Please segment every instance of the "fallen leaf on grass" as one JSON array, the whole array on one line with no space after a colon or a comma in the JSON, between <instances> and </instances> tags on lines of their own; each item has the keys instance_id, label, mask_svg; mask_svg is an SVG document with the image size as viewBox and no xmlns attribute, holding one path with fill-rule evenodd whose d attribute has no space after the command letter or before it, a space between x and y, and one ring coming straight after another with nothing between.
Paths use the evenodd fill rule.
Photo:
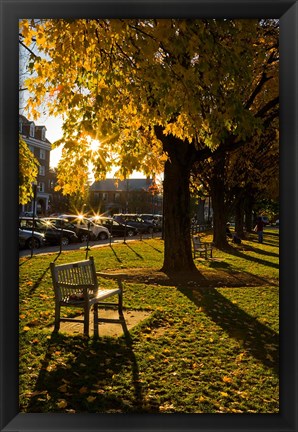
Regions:
<instances>
[{"instance_id":1,"label":"fallen leaf on grass","mask_svg":"<svg viewBox=\"0 0 298 432\"><path fill-rule=\"evenodd\" d=\"M231 383L233 381L231 377L225 376L221 379L226 383Z\"/></svg>"},{"instance_id":2,"label":"fallen leaf on grass","mask_svg":"<svg viewBox=\"0 0 298 432\"><path fill-rule=\"evenodd\" d=\"M84 386L80 388L79 392L80 394L84 394L88 392L88 388L85 386Z\"/></svg>"},{"instance_id":3,"label":"fallen leaf on grass","mask_svg":"<svg viewBox=\"0 0 298 432\"><path fill-rule=\"evenodd\" d=\"M200 402L205 402L206 401L205 397L201 396L197 399L199 403Z\"/></svg>"},{"instance_id":4,"label":"fallen leaf on grass","mask_svg":"<svg viewBox=\"0 0 298 432\"><path fill-rule=\"evenodd\" d=\"M64 400L60 400L57 404L58 407L64 409L62 408L66 408L67 404L68 403Z\"/></svg>"},{"instance_id":5,"label":"fallen leaf on grass","mask_svg":"<svg viewBox=\"0 0 298 432\"><path fill-rule=\"evenodd\" d=\"M31 397L35 396L44 395L42 394L47 394L47 390L43 391L35 391L31 393L30 394Z\"/></svg>"},{"instance_id":6,"label":"fallen leaf on grass","mask_svg":"<svg viewBox=\"0 0 298 432\"><path fill-rule=\"evenodd\" d=\"M89 396L87 399L88 402L91 403L95 401L96 399L96 397L94 396Z\"/></svg>"},{"instance_id":7,"label":"fallen leaf on grass","mask_svg":"<svg viewBox=\"0 0 298 432\"><path fill-rule=\"evenodd\" d=\"M64 384L59 387L58 388L59 391L62 392L67 392L67 384Z\"/></svg>"}]
</instances>

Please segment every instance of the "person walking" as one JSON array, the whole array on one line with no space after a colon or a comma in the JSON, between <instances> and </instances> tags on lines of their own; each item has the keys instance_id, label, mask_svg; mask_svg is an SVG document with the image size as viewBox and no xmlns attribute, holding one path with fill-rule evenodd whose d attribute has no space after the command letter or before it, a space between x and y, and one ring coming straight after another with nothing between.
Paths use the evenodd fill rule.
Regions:
<instances>
[{"instance_id":1,"label":"person walking","mask_svg":"<svg viewBox=\"0 0 298 432\"><path fill-rule=\"evenodd\" d=\"M255 229L258 235L258 241L259 243L263 243L263 229L265 224L264 223L262 219L263 218L259 216L257 219L257 223Z\"/></svg>"}]
</instances>

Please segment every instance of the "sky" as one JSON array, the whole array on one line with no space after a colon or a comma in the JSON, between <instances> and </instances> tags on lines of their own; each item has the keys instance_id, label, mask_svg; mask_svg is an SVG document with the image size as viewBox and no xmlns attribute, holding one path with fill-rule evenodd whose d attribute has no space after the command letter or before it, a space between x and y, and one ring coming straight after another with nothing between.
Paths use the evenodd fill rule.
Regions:
<instances>
[{"instance_id":1,"label":"sky","mask_svg":"<svg viewBox=\"0 0 298 432\"><path fill-rule=\"evenodd\" d=\"M52 143L53 143L59 139L62 138L62 119L53 117L48 117L42 124L46 126L47 131L46 132L46 136L48 140ZM59 148L51 150L50 155L50 166L52 167L56 167L61 156L61 148ZM37 125L40 122L36 122Z\"/></svg>"}]
</instances>

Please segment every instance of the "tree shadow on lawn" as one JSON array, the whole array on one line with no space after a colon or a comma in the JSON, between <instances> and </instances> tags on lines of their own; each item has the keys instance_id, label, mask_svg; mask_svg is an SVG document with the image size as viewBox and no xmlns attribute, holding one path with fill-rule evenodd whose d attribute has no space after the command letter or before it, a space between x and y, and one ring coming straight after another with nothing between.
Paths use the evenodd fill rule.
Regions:
<instances>
[{"instance_id":1,"label":"tree shadow on lawn","mask_svg":"<svg viewBox=\"0 0 298 432\"><path fill-rule=\"evenodd\" d=\"M279 368L279 335L274 331L260 322L256 319L248 314L221 294L216 288L205 288L199 287L192 290L185 288L179 288L180 292L187 296L197 307L201 307L204 313L208 316L232 338L243 344L243 347L254 357L268 367L273 369L276 374L278 374Z\"/></svg>"},{"instance_id":2,"label":"tree shadow on lawn","mask_svg":"<svg viewBox=\"0 0 298 432\"><path fill-rule=\"evenodd\" d=\"M232 246L229 245L229 246L223 249L224 252L238 257L244 259L263 265L279 269L279 265L278 263L276 264L259 258L248 255L240 251L240 248L236 248ZM256 253L258 253L258 249L256 249Z\"/></svg>"},{"instance_id":3,"label":"tree shadow on lawn","mask_svg":"<svg viewBox=\"0 0 298 432\"><path fill-rule=\"evenodd\" d=\"M259 255L265 255L275 257L279 257L279 253L271 252L254 247L250 245L247 245L243 244L243 246L242 250L248 251L249 252L253 252ZM241 246L240 247L241 249Z\"/></svg>"},{"instance_id":4,"label":"tree shadow on lawn","mask_svg":"<svg viewBox=\"0 0 298 432\"><path fill-rule=\"evenodd\" d=\"M127 328L123 323L124 335L118 338L106 337L89 339L82 336L72 336L53 332L47 346L47 350L43 360L35 386L25 412L42 412L130 413L159 413L158 405L153 398L150 402L144 402L142 385L140 381L138 364L133 349L133 341ZM120 381L117 387L118 374L122 376L127 375L127 385Z\"/></svg>"},{"instance_id":5,"label":"tree shadow on lawn","mask_svg":"<svg viewBox=\"0 0 298 432\"><path fill-rule=\"evenodd\" d=\"M235 286L243 287L241 286L252 286L265 285L267 284L275 286L279 286L279 284L270 280L264 278L253 274L243 270L239 271L235 271L230 264L222 261L208 261L208 267L212 269L227 269L226 276L230 278L227 284L225 280L222 282L218 282L217 285L228 286L230 287ZM233 283L232 280L233 279L238 282L239 283Z\"/></svg>"}]
</instances>

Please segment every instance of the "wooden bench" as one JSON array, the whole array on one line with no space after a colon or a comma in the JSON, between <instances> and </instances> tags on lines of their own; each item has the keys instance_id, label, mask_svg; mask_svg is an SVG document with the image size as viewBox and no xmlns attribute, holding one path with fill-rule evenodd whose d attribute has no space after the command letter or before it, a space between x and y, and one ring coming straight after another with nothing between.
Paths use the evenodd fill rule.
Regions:
<instances>
[{"instance_id":1,"label":"wooden bench","mask_svg":"<svg viewBox=\"0 0 298 432\"><path fill-rule=\"evenodd\" d=\"M201 258L203 255L205 259L208 259L208 252L209 252L211 259L213 255L213 246L212 242L201 242L200 237L198 236L192 236L193 249L194 253L194 258L196 258L196 256L197 252Z\"/></svg>"},{"instance_id":2,"label":"wooden bench","mask_svg":"<svg viewBox=\"0 0 298 432\"><path fill-rule=\"evenodd\" d=\"M94 319L94 335L98 336L98 326L99 322L124 323L122 307L123 291L121 276L98 272L95 269L94 258L91 257L87 260L58 265L53 262L50 265L51 272L55 295L55 331L59 331L61 321L69 321L80 322L84 324L84 335L89 336L89 322L90 310L93 305ZM83 308L84 319L62 317L60 312L62 306L68 307ZM99 307L106 308L118 308L119 319L101 318L97 315ZM97 278L98 276L116 279L119 287L111 289L103 289L99 287ZM104 299L117 296L117 302L111 303L103 302Z\"/></svg>"}]
</instances>

